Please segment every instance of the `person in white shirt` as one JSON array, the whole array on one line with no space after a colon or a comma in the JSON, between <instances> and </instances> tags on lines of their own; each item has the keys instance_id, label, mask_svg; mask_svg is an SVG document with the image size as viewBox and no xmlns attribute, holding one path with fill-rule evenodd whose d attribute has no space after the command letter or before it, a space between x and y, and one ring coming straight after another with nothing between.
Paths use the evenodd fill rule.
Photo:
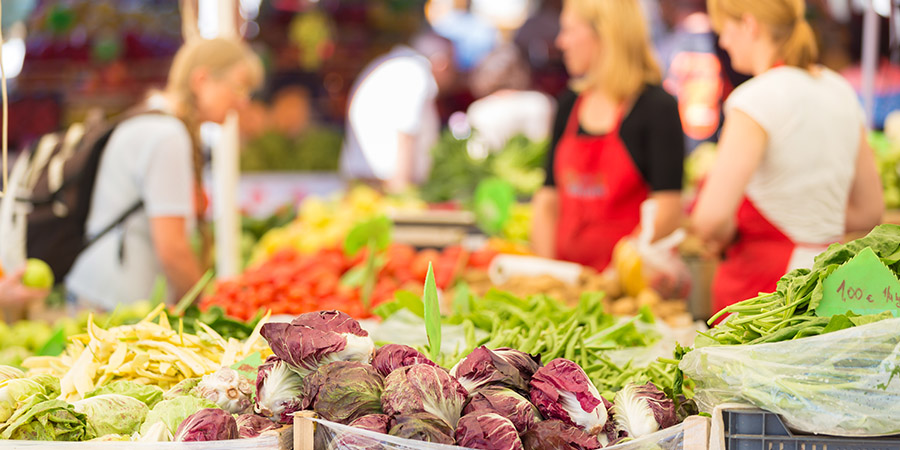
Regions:
<instances>
[{"instance_id":1,"label":"person in white shirt","mask_svg":"<svg viewBox=\"0 0 900 450\"><path fill-rule=\"evenodd\" d=\"M724 260L719 264L713 284L713 305L715 309L774 290L780 277L792 269L812 266L814 256L850 232L866 232L879 223L884 209L880 179L867 138L862 110L850 85L837 74L816 64L817 50L812 30L805 19L805 0L708 0L709 9L722 48L728 52L735 71L754 75L732 93L725 103L725 120L719 144L717 160L699 196L691 218L693 230L716 252L724 248Z\"/></svg>"},{"instance_id":2,"label":"person in white shirt","mask_svg":"<svg viewBox=\"0 0 900 450\"><path fill-rule=\"evenodd\" d=\"M388 54L377 59L364 69L352 89L347 114L345 140L342 148L340 170L343 176L352 179L376 180L383 183L388 190L399 191L426 180L431 168L430 149L438 140L441 124L436 102L439 91L451 85L454 79L453 48L449 41L433 33L425 33L414 39L411 47L403 45L397 46Z\"/></svg>"},{"instance_id":3,"label":"person in white shirt","mask_svg":"<svg viewBox=\"0 0 900 450\"><path fill-rule=\"evenodd\" d=\"M262 80L262 67L258 57L242 41L221 38L189 40L175 55L164 91L150 96L143 108L157 112L139 115L122 121L113 132L101 158L86 227L88 238L92 238L136 204L140 207L111 232L105 234L79 255L66 280L67 290L80 306L110 310L121 304L148 298L158 277L164 276L168 282L169 299L176 299L188 291L202 276L203 264L190 244L192 232L202 224L206 207L200 179L204 162L199 143L199 124L208 121L222 123L229 112L248 102L250 93Z\"/></svg>"},{"instance_id":4,"label":"person in white shirt","mask_svg":"<svg viewBox=\"0 0 900 450\"><path fill-rule=\"evenodd\" d=\"M474 131L472 140L490 151L501 150L512 136L521 134L533 141L541 141L549 138L555 112L555 100L542 92L531 90L531 75L529 66L517 48L511 44L496 48L486 56L470 75L470 83L472 94L478 99L471 104L467 110L468 122Z\"/></svg>"}]
</instances>

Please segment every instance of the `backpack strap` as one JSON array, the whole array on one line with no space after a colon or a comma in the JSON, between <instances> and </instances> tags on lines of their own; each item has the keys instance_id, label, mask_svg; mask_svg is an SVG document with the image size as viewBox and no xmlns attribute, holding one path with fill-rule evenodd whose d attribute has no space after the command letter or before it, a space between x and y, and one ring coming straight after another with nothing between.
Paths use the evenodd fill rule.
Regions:
<instances>
[{"instance_id":1,"label":"backpack strap","mask_svg":"<svg viewBox=\"0 0 900 450\"><path fill-rule=\"evenodd\" d=\"M115 220L102 229L98 234L85 241L81 251L83 251L90 247L114 229L124 223L130 216L143 208L144 204L142 199L140 199L126 210ZM134 108L119 116L106 133L98 143L102 147L98 150L102 152L116 128L124 121L131 118L146 114L153 115L170 115L165 112L158 109ZM87 200L89 205L93 194L93 189L90 189ZM120 255L124 249L120 248Z\"/></svg>"},{"instance_id":2,"label":"backpack strap","mask_svg":"<svg viewBox=\"0 0 900 450\"><path fill-rule=\"evenodd\" d=\"M84 243L83 250L87 249L107 234L117 227L123 224L130 216L143 208L143 200L139 200L125 211L114 221L105 227L96 235L88 240Z\"/></svg>"}]
</instances>

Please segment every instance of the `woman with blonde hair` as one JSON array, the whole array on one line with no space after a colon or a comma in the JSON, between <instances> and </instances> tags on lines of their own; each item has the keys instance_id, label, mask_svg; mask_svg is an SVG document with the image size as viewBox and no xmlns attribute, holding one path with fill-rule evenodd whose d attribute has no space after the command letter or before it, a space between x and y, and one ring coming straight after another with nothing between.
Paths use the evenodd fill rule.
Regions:
<instances>
[{"instance_id":1,"label":"woman with blonde hair","mask_svg":"<svg viewBox=\"0 0 900 450\"><path fill-rule=\"evenodd\" d=\"M731 93L725 104L725 120L719 143L719 155L702 190L691 218L692 228L716 253L724 249L724 259L718 267L713 285L713 305L716 309L775 289L779 278L792 269L812 266L814 256L847 233L867 231L880 222L883 209L882 192L873 154L867 143L863 112L851 86L837 74L816 64L817 48L812 30L805 19L805 0L708 0L708 8L722 48L728 52L735 70L754 76Z\"/></svg>"},{"instance_id":2,"label":"woman with blonde hair","mask_svg":"<svg viewBox=\"0 0 900 450\"><path fill-rule=\"evenodd\" d=\"M175 55L165 89L152 95L132 113L117 125L110 137L101 158L86 227L88 239L94 238L111 224L118 224L112 231L103 234L79 255L66 280L70 295L85 306L110 310L122 301L126 303L148 298L158 277L164 275L168 282L169 298L177 298L189 290L201 277L205 265L192 249L191 236L195 229L204 230L205 197L202 190L202 173L204 162L199 136L200 125L204 122L222 123L230 110L239 108L248 102L251 91L260 84L262 77L261 62L245 42L225 38L209 39L189 39Z\"/></svg>"},{"instance_id":3,"label":"woman with blonde hair","mask_svg":"<svg viewBox=\"0 0 900 450\"><path fill-rule=\"evenodd\" d=\"M652 198L658 205L654 231L656 239L668 235L678 227L681 213L680 193L683 173L684 139L676 101L662 89L660 69L653 57L646 25L638 0L597 1L589 0L565 0L560 17L561 29L556 41L572 80L572 90L560 96L548 159L546 185L534 196L533 247L537 254L580 263L602 270L608 265L616 242L636 231L640 221L640 204Z\"/></svg>"}]
</instances>

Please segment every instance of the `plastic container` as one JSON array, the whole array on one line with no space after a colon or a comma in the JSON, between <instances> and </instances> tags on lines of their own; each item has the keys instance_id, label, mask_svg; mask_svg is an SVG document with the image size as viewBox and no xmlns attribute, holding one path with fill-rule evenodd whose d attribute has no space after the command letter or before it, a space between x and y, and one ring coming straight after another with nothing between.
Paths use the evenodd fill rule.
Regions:
<instances>
[{"instance_id":1,"label":"plastic container","mask_svg":"<svg viewBox=\"0 0 900 450\"><path fill-rule=\"evenodd\" d=\"M294 450L357 450L368 449L391 450L474 450L453 445L438 444L400 438L318 419L310 411L302 411L295 414L294 427ZM611 450L682 450L685 437L684 427L680 424L635 440L604 448Z\"/></svg>"},{"instance_id":2,"label":"plastic container","mask_svg":"<svg viewBox=\"0 0 900 450\"><path fill-rule=\"evenodd\" d=\"M818 435L805 435L792 433L784 423L779 415L762 410L726 410L722 412L724 426L725 450L767 450L771 449L786 450L799 450L828 449L841 450L845 449L874 450L900 450L900 436L881 438L841 437Z\"/></svg>"},{"instance_id":3,"label":"plastic container","mask_svg":"<svg viewBox=\"0 0 900 450\"><path fill-rule=\"evenodd\" d=\"M22 441L0 440L0 447L4 450L30 450L34 449L61 450L291 450L293 443L293 426L284 426L278 429L267 431L254 438L219 441L197 442L142 442L120 441L55 442L39 441Z\"/></svg>"},{"instance_id":4,"label":"plastic container","mask_svg":"<svg viewBox=\"0 0 900 450\"><path fill-rule=\"evenodd\" d=\"M276 435L267 435L254 438L223 441L193 442L138 442L120 441L98 442L57 442L35 441L1 441L0 446L5 450L34 450L38 449L55 450L224 450L283 450Z\"/></svg>"}]
</instances>

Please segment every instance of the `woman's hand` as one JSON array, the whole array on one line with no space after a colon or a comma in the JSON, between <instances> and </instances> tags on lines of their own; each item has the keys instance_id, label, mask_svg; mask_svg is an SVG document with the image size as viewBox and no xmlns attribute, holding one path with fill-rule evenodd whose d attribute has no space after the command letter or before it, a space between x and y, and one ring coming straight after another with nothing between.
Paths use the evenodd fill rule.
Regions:
<instances>
[{"instance_id":1,"label":"woman's hand","mask_svg":"<svg viewBox=\"0 0 900 450\"><path fill-rule=\"evenodd\" d=\"M44 299L49 295L50 289L40 289L28 287L22 284L22 278L25 269L22 268L5 277L0 278L0 306L26 306Z\"/></svg>"},{"instance_id":2,"label":"woman's hand","mask_svg":"<svg viewBox=\"0 0 900 450\"><path fill-rule=\"evenodd\" d=\"M543 187L535 193L532 201L533 215L532 221L531 244L533 250L537 256L548 258L555 258L556 254L556 231L559 213L559 197L556 189L552 187Z\"/></svg>"}]
</instances>

